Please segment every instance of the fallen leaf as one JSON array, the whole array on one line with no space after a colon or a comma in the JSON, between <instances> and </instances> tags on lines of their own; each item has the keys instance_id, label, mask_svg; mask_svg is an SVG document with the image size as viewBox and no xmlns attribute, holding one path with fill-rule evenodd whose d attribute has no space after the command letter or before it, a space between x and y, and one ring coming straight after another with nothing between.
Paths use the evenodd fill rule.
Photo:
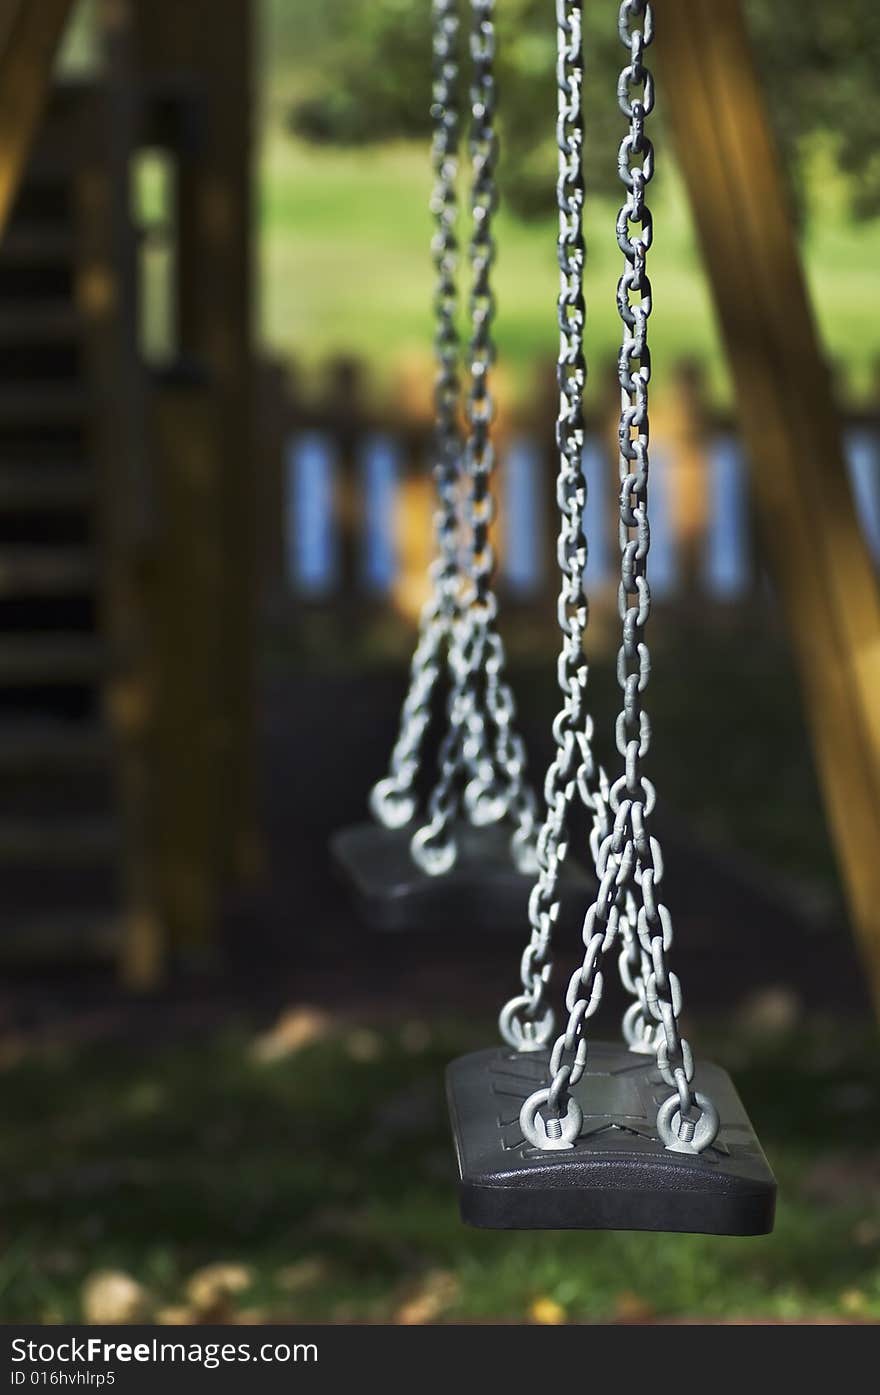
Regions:
<instances>
[{"instance_id":1,"label":"fallen leaf","mask_svg":"<svg viewBox=\"0 0 880 1395\"><path fill-rule=\"evenodd\" d=\"M428 1025L420 1020L405 1023L400 1032L400 1043L403 1050L409 1054L419 1054L427 1050L431 1041L431 1034Z\"/></svg>"},{"instance_id":2,"label":"fallen leaf","mask_svg":"<svg viewBox=\"0 0 880 1395\"><path fill-rule=\"evenodd\" d=\"M738 1013L739 1022L747 1033L762 1037L784 1036L796 1026L803 1013L802 1003L797 993L785 986L761 988L752 993L741 1006Z\"/></svg>"},{"instance_id":3,"label":"fallen leaf","mask_svg":"<svg viewBox=\"0 0 880 1395\"><path fill-rule=\"evenodd\" d=\"M155 1323L162 1325L188 1325L198 1322L197 1314L190 1308L183 1306L169 1306L159 1309L155 1314Z\"/></svg>"},{"instance_id":4,"label":"fallen leaf","mask_svg":"<svg viewBox=\"0 0 880 1395\"><path fill-rule=\"evenodd\" d=\"M863 1313L867 1306L867 1298L865 1293L858 1289L849 1289L842 1292L839 1299L841 1310L850 1315L857 1315Z\"/></svg>"},{"instance_id":5,"label":"fallen leaf","mask_svg":"<svg viewBox=\"0 0 880 1395\"><path fill-rule=\"evenodd\" d=\"M443 1270L434 1270L426 1274L420 1285L400 1306L394 1315L393 1321L400 1325L420 1325L433 1322L456 1301L459 1293L459 1283L454 1274Z\"/></svg>"},{"instance_id":6,"label":"fallen leaf","mask_svg":"<svg viewBox=\"0 0 880 1395\"><path fill-rule=\"evenodd\" d=\"M82 1307L84 1319L89 1324L103 1325L132 1323L144 1320L149 1308L149 1299L146 1291L141 1284L123 1271L97 1271L86 1279L82 1291Z\"/></svg>"},{"instance_id":7,"label":"fallen leaf","mask_svg":"<svg viewBox=\"0 0 880 1395\"><path fill-rule=\"evenodd\" d=\"M624 1323L639 1323L651 1320L655 1317L655 1311L651 1304L634 1292L629 1290L624 1290L616 1296L613 1310L615 1320Z\"/></svg>"},{"instance_id":8,"label":"fallen leaf","mask_svg":"<svg viewBox=\"0 0 880 1395\"><path fill-rule=\"evenodd\" d=\"M811 1168L804 1182L803 1193L812 1200L825 1203L835 1203L846 1197L847 1201L876 1202L880 1197L880 1152L873 1151L863 1156L846 1153L831 1153L819 1158Z\"/></svg>"},{"instance_id":9,"label":"fallen leaf","mask_svg":"<svg viewBox=\"0 0 880 1395\"><path fill-rule=\"evenodd\" d=\"M290 1293L300 1292L314 1287L325 1279L329 1272L329 1266L326 1260L317 1256L311 1256L286 1266L279 1270L276 1275L276 1283L284 1291Z\"/></svg>"},{"instance_id":10,"label":"fallen leaf","mask_svg":"<svg viewBox=\"0 0 880 1395\"><path fill-rule=\"evenodd\" d=\"M237 1325L265 1325L269 1320L267 1310L254 1307L250 1308L240 1309L236 1314L234 1320Z\"/></svg>"},{"instance_id":11,"label":"fallen leaf","mask_svg":"<svg viewBox=\"0 0 880 1395\"><path fill-rule=\"evenodd\" d=\"M567 1314L565 1308L555 1300L546 1296L537 1298L532 1303L529 1310L530 1321L540 1325L564 1325L567 1320Z\"/></svg>"},{"instance_id":12,"label":"fallen leaf","mask_svg":"<svg viewBox=\"0 0 880 1395\"><path fill-rule=\"evenodd\" d=\"M219 1315L221 1310L226 1311L229 1299L249 1288L253 1281L252 1270L241 1264L220 1262L203 1268L192 1275L186 1286L186 1294L189 1301L199 1315Z\"/></svg>"},{"instance_id":13,"label":"fallen leaf","mask_svg":"<svg viewBox=\"0 0 880 1395\"><path fill-rule=\"evenodd\" d=\"M330 1034L332 1022L329 1016L320 1010L307 1006L299 1006L285 1011L271 1029L255 1038L252 1044L250 1053L253 1060L261 1064L270 1064L286 1058L325 1038Z\"/></svg>"},{"instance_id":14,"label":"fallen leaf","mask_svg":"<svg viewBox=\"0 0 880 1395\"><path fill-rule=\"evenodd\" d=\"M856 1223L852 1233L854 1242L861 1246L868 1247L880 1244L880 1219L865 1217Z\"/></svg>"},{"instance_id":15,"label":"fallen leaf","mask_svg":"<svg viewBox=\"0 0 880 1395\"><path fill-rule=\"evenodd\" d=\"M8 1035L0 1039L0 1070L10 1069L18 1066L28 1053L24 1039L12 1035Z\"/></svg>"},{"instance_id":16,"label":"fallen leaf","mask_svg":"<svg viewBox=\"0 0 880 1395\"><path fill-rule=\"evenodd\" d=\"M382 1042L378 1034L368 1029L355 1029L346 1036L346 1049L351 1059L359 1063L368 1064L374 1062L382 1056Z\"/></svg>"}]
</instances>

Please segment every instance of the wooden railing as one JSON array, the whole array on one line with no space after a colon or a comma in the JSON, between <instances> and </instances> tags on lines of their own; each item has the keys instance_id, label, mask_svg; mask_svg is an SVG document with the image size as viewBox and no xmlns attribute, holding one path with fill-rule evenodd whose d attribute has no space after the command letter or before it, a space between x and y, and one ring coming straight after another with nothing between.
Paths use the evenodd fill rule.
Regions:
<instances>
[{"instance_id":1,"label":"wooden railing","mask_svg":"<svg viewBox=\"0 0 880 1395\"><path fill-rule=\"evenodd\" d=\"M355 362L341 359L328 367L323 391L306 398L296 393L295 378L276 370L271 386L272 426L266 445L263 535L266 597L270 616L292 625L317 608L330 608L361 623L365 612L389 607L410 621L419 610L432 543L431 422L428 414L368 407L363 374ZM695 367L682 363L656 401L652 439L651 510L652 521L651 580L656 599L670 606L696 597L725 608L749 603L763 577L748 488L748 463L733 414L710 405ZM507 607L542 606L557 586L553 367L540 375L543 387L530 414L515 408L499 414L496 544L499 588ZM613 595L616 554L616 421L613 384L588 414L584 462L588 485L589 584L591 597L600 603ZM851 481L865 534L875 560L880 562L880 401L877 406L841 415Z\"/></svg>"}]
</instances>

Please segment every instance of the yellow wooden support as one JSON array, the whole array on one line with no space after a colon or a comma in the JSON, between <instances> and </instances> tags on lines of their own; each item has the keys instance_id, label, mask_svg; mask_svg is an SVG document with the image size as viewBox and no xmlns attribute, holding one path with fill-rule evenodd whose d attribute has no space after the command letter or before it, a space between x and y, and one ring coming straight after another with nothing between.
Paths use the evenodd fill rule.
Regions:
<instances>
[{"instance_id":1,"label":"yellow wooden support","mask_svg":"<svg viewBox=\"0 0 880 1395\"><path fill-rule=\"evenodd\" d=\"M149 595L154 637L155 701L151 740L154 792L157 899L168 946L176 958L196 965L213 955L224 869L224 833L229 824L228 718L221 702L225 655L225 615L222 607L224 558L222 523L223 491L219 430L213 394L206 385L184 379L155 386L150 417L156 505L159 522Z\"/></svg>"},{"instance_id":2,"label":"yellow wooden support","mask_svg":"<svg viewBox=\"0 0 880 1395\"><path fill-rule=\"evenodd\" d=\"M222 732L222 749L217 752L227 780L219 814L223 820L226 876L247 876L260 870L261 852L256 826L253 696L255 639L256 513L252 296L252 53L253 0L186 0L140 0L134 8L134 48L140 73L146 83L192 74L193 148L181 151L177 176L177 225L178 333L181 356L204 372L203 392L210 398L211 443L220 507L212 522L218 529L223 566L217 580L216 608L222 615L223 665L215 680L214 694Z\"/></svg>"},{"instance_id":3,"label":"yellow wooden support","mask_svg":"<svg viewBox=\"0 0 880 1395\"><path fill-rule=\"evenodd\" d=\"M73 5L73 0L5 0L0 5L0 233L5 227L40 120L51 83L58 46Z\"/></svg>"},{"instance_id":4,"label":"yellow wooden support","mask_svg":"<svg viewBox=\"0 0 880 1395\"><path fill-rule=\"evenodd\" d=\"M880 1005L880 601L871 561L857 521L847 475L829 371L822 353L805 283L783 177L738 0L664 0L656 9L664 108L669 112L735 383L765 549L785 612L798 667L827 811L854 924L878 1009Z\"/></svg>"},{"instance_id":5,"label":"yellow wooden support","mask_svg":"<svg viewBox=\"0 0 880 1395\"><path fill-rule=\"evenodd\" d=\"M152 988L163 975L169 936L159 896L155 762L150 738L155 726L155 640L148 605L148 579L152 573L152 517L145 381L138 355L137 250L129 203L129 171L136 130L136 99L131 41L133 0L100 0L98 12L105 52L106 81L95 94L86 131L69 132L84 153L76 184L78 263L75 300L82 319L86 380L96 409L90 414L90 447L94 455L98 485L97 538L100 563L100 625L109 656L104 699L113 739L116 792L122 835L120 876L122 908L121 978L137 991Z\"/></svg>"}]
</instances>

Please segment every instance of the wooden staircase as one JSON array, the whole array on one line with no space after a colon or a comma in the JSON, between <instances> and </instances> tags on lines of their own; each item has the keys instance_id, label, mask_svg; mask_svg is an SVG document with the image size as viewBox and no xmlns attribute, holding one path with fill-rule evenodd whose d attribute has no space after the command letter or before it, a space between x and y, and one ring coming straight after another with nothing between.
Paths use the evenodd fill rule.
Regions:
<instances>
[{"instance_id":1,"label":"wooden staircase","mask_svg":"<svg viewBox=\"0 0 880 1395\"><path fill-rule=\"evenodd\" d=\"M115 944L118 915L118 835L108 733L101 708L106 656L101 634L101 569L95 470L90 455L90 394L86 380L84 330L76 303L75 143L76 113L89 94L78 86L54 88L39 136L0 245L0 889L0 957L42 958L110 951Z\"/></svg>"},{"instance_id":2,"label":"wooden staircase","mask_svg":"<svg viewBox=\"0 0 880 1395\"><path fill-rule=\"evenodd\" d=\"M95 22L100 75L92 82L56 82L58 48L75 0L3 0L0 48L0 953L82 958L88 948L113 949L122 981L141 991L154 986L171 964L210 959L223 890L259 863L251 783L251 697L254 555L251 460L253 448L250 256L251 0L101 6ZM143 362L143 232L130 197L134 161L146 149L164 151L174 183L176 217L163 230L173 274L153 296L169 298L174 331L166 362Z\"/></svg>"}]
</instances>

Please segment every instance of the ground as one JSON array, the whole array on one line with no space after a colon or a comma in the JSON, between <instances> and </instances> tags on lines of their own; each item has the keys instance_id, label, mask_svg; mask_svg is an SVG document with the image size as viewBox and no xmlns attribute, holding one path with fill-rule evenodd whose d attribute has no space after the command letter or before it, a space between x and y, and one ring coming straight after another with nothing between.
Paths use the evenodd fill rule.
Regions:
<instances>
[{"instance_id":1,"label":"ground","mask_svg":"<svg viewBox=\"0 0 880 1395\"><path fill-rule=\"evenodd\" d=\"M442 1069L453 1053L493 1039L489 1022L469 1030L441 1021L360 1022L298 1010L261 1033L248 1024L189 1033L166 1044L49 1045L8 1059L2 1075L5 1143L0 1171L8 1236L0 1263L0 1320L80 1320L114 1292L106 1270L131 1277L139 1313L172 1323L210 1316L226 1321L641 1321L671 1319L880 1320L880 1159L875 1122L880 1103L880 1059L876 1039L826 1018L788 1026L769 1017L696 1032L701 1047L731 1067L780 1183L776 1233L761 1239L629 1234L489 1233L464 1229L457 1218L452 1155L442 1091Z\"/></svg>"},{"instance_id":2,"label":"ground","mask_svg":"<svg viewBox=\"0 0 880 1395\"><path fill-rule=\"evenodd\" d=\"M1 1195L0 1322L117 1317L161 1319L391 1321L880 1320L880 1052L842 907L778 617L744 633L716 613L698 634L657 632L662 679L650 689L671 904L694 1044L732 1071L781 1185L774 1235L752 1240L633 1234L493 1234L460 1226L441 1076L451 1056L495 1039L492 1011L512 989L525 923L490 944L457 925L442 936L367 937L334 878L325 849L330 831L364 815L365 794L388 750L403 682L401 667L382 672L345 629L324 613L310 620L323 637L318 659L304 639L309 621L273 649L259 705L268 878L265 894L230 911L223 968L214 977L177 975L157 1000L131 1003L107 977L49 975L30 983L9 975L0 986ZM401 143L367 151L308 148L282 133L283 89L261 132L259 326L263 346L312 370L336 352L360 355L384 390L405 358L424 365L430 349L429 170L424 144ZM824 339L851 396L868 398L880 331L872 312L880 223L851 224L826 154L816 149L805 259ZM653 339L659 384L676 359L702 357L717 397L727 392L723 362L682 194L666 155L656 188ZM555 232L551 222L524 225L501 211L497 225L500 370L521 391L555 341ZM619 333L613 297L619 262L610 203L588 204L587 343L591 367L613 360ZM535 650L515 677L534 770L544 769L553 696L552 658ZM609 717L615 695L611 652L599 655L592 681L597 707Z\"/></svg>"},{"instance_id":3,"label":"ground","mask_svg":"<svg viewBox=\"0 0 880 1395\"><path fill-rule=\"evenodd\" d=\"M224 961L211 976L178 974L156 1000L126 1000L107 976L48 974L30 981L8 975L0 987L0 1092L5 1127L0 1172L5 1242L0 1253L0 1320L79 1318L118 1305L168 1322L198 1317L397 1321L578 1321L671 1319L880 1320L880 1050L851 938L844 925L791 672L778 634L767 616L760 627L658 630L653 705L669 901L676 927L675 966L684 983L690 1041L732 1072L780 1183L778 1225L772 1237L752 1240L652 1235L496 1234L467 1231L459 1223L441 1077L451 1056L495 1040L494 1011L513 990L525 923L481 937L460 923L435 934L367 935L326 854L329 832L364 815L364 792L382 767L403 686L402 670L371 667L352 644L337 651L352 662L312 672L302 651L267 656L259 706L266 877L262 889L229 909ZM553 700L552 665L517 666L514 679L534 766L541 769ZM610 712L615 690L611 650L597 659L591 681L597 711ZM578 948L575 934L561 946L560 983ZM616 1033L616 1001L601 1021L603 1035Z\"/></svg>"}]
</instances>

